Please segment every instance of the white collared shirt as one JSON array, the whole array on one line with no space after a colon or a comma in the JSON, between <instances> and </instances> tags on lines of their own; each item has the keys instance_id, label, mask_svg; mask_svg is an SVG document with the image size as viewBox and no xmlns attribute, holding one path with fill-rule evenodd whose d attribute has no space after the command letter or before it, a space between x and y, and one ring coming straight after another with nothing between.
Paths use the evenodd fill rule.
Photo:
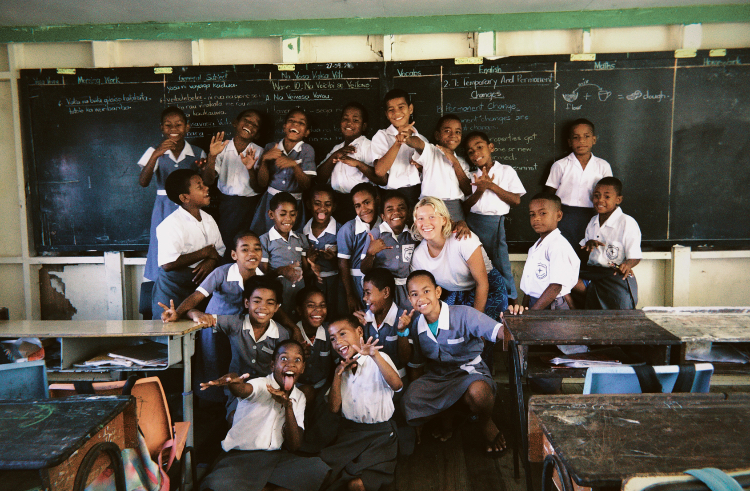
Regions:
<instances>
[{"instance_id":1,"label":"white collared shirt","mask_svg":"<svg viewBox=\"0 0 750 491\"><path fill-rule=\"evenodd\" d=\"M355 375L350 369L343 372L341 383L342 413L346 419L354 422L371 424L389 421L394 412L393 396L394 392L384 378L376 362L369 356L361 356L357 361L358 367ZM395 365L389 356L381 351L379 355L397 372Z\"/></svg>"},{"instance_id":2,"label":"white collared shirt","mask_svg":"<svg viewBox=\"0 0 750 491\"><path fill-rule=\"evenodd\" d=\"M376 321L375 314L368 308L365 312L364 318L366 323L371 323L378 332L385 324L392 326L397 326L398 316L398 307L395 301L393 301L389 310L384 319L382 323L378 325Z\"/></svg>"},{"instance_id":3,"label":"white collared shirt","mask_svg":"<svg viewBox=\"0 0 750 491\"><path fill-rule=\"evenodd\" d=\"M307 222L303 228L303 232L307 237L311 241L317 243L322 236L326 234L337 235L337 223L335 219L331 216L329 219L329 223L323 231L317 236L313 235L312 228L313 219L311 219Z\"/></svg>"},{"instance_id":4,"label":"white collared shirt","mask_svg":"<svg viewBox=\"0 0 750 491\"><path fill-rule=\"evenodd\" d=\"M241 157L235 146L234 141L230 140L226 146L216 158L215 169L218 176L217 186L222 193L226 195L251 197L260 194L250 186L248 171L241 159ZM256 169L263 153L263 148L251 142L241 154L246 154L248 150L252 149L257 160L255 165Z\"/></svg>"},{"instance_id":5,"label":"white collared shirt","mask_svg":"<svg viewBox=\"0 0 750 491\"><path fill-rule=\"evenodd\" d=\"M641 244L641 232L635 219L623 213L619 205L602 226L599 222L599 214L593 217L587 226L584 239L581 240L580 245L584 246L588 240L596 240L606 244L605 248L600 246L591 251L587 263L591 265L609 267L610 263L620 264L627 259L642 259Z\"/></svg>"},{"instance_id":6,"label":"white collared shirt","mask_svg":"<svg viewBox=\"0 0 750 491\"><path fill-rule=\"evenodd\" d=\"M458 178L452 164L439 148L434 145L426 143L422 153L414 160L423 166L422 175L422 183L420 199L426 196L433 196L445 200L463 200L465 196L460 188ZM462 157L456 155L460 165L468 179L469 176L469 166Z\"/></svg>"},{"instance_id":7,"label":"white collared shirt","mask_svg":"<svg viewBox=\"0 0 750 491\"><path fill-rule=\"evenodd\" d=\"M201 221L197 219L183 208L179 207L159 224L156 229L158 245L158 262L159 266L173 262L183 255L197 251L209 245L213 245L220 256L224 254L225 248L217 225L214 219L203 210L199 210ZM200 261L189 266L194 268Z\"/></svg>"},{"instance_id":8,"label":"white collared shirt","mask_svg":"<svg viewBox=\"0 0 750 491\"><path fill-rule=\"evenodd\" d=\"M355 185L364 182L370 182L359 169L348 165L342 162L337 162L333 169L330 180L331 186L335 191L348 194ZM371 151L371 141L362 134L348 145L355 147L356 151L348 156L353 159L360 161L372 168ZM333 153L346 146L345 141L334 147L322 161L323 162L327 161Z\"/></svg>"},{"instance_id":9,"label":"white collared shirt","mask_svg":"<svg viewBox=\"0 0 750 491\"><path fill-rule=\"evenodd\" d=\"M559 229L555 229L547 235L542 242L538 240L529 250L520 285L521 290L532 297L539 298L550 284L560 284L562 288L557 298L569 293L578 280L580 261L569 242L560 233Z\"/></svg>"},{"instance_id":10,"label":"white collared shirt","mask_svg":"<svg viewBox=\"0 0 750 491\"><path fill-rule=\"evenodd\" d=\"M174 153L170 150L164 153L175 163L182 161L185 158L189 156L195 157L195 154L191 145L186 143L183 149L178 157L175 157ZM156 149L153 147L149 147L138 161L138 165L141 167L145 167ZM199 158L205 158L205 154L201 149ZM155 172L158 167L158 158L154 167Z\"/></svg>"},{"instance_id":11,"label":"white collared shirt","mask_svg":"<svg viewBox=\"0 0 750 491\"><path fill-rule=\"evenodd\" d=\"M492 182L507 192L517 194L523 197L526 191L517 174L514 168L495 161L489 172L492 177ZM490 190L485 190L483 194L471 208L470 211L477 214L484 215L503 216L510 212L510 207L506 202L499 198L497 194ZM474 182L476 177L483 175L482 170L478 169L472 176ZM476 192L477 186L472 183L472 193Z\"/></svg>"},{"instance_id":12,"label":"white collared shirt","mask_svg":"<svg viewBox=\"0 0 750 491\"><path fill-rule=\"evenodd\" d=\"M279 339L279 330L278 325L272 318L269 322L269 324L262 336L258 339L255 338L254 330L249 315L245 315L242 326L243 331L248 331L253 340L256 344L261 342L268 338Z\"/></svg>"},{"instance_id":13,"label":"white collared shirt","mask_svg":"<svg viewBox=\"0 0 750 491\"><path fill-rule=\"evenodd\" d=\"M315 336L315 340L320 339L324 341L326 340L326 329L323 324L317 328ZM313 346L314 342L310 340L305 331L303 327L302 321L298 321L297 324L304 340L309 346Z\"/></svg>"},{"instance_id":14,"label":"white collared shirt","mask_svg":"<svg viewBox=\"0 0 750 491\"><path fill-rule=\"evenodd\" d=\"M556 189L556 195L560 197L563 205L592 208L593 204L591 197L597 183L604 177L613 176L609 162L592 155L584 170L573 152L572 153L566 157L555 162L551 169L546 185Z\"/></svg>"},{"instance_id":15,"label":"white collared shirt","mask_svg":"<svg viewBox=\"0 0 750 491\"><path fill-rule=\"evenodd\" d=\"M233 424L222 444L222 448L227 452L233 449L242 450L265 450L270 451L280 449L284 439L283 430L286 420L284 407L273 399L267 387L269 385L276 389L280 388L272 373L267 376L250 380L246 383L253 385L253 392L248 398L239 400L235 414ZM304 415L306 403L305 395L295 386L290 393L290 399L297 424L300 428L304 428Z\"/></svg>"},{"instance_id":16,"label":"white collared shirt","mask_svg":"<svg viewBox=\"0 0 750 491\"><path fill-rule=\"evenodd\" d=\"M355 235L358 235L364 232L370 232L371 228L370 224L366 223L361 220L359 216L355 216ZM375 223L375 225L380 225L380 218L378 218Z\"/></svg>"},{"instance_id":17,"label":"white collared shirt","mask_svg":"<svg viewBox=\"0 0 750 491\"><path fill-rule=\"evenodd\" d=\"M394 161L389 171L387 184L384 189L396 189L418 185L421 181L417 167L411 164L411 160L415 157L415 150L407 145L402 144ZM371 153L370 160L374 162L379 159L392 147L395 142L398 131L392 124L386 129L381 129L374 136L371 143ZM413 136L417 136L427 144L427 140L414 129Z\"/></svg>"}]
</instances>

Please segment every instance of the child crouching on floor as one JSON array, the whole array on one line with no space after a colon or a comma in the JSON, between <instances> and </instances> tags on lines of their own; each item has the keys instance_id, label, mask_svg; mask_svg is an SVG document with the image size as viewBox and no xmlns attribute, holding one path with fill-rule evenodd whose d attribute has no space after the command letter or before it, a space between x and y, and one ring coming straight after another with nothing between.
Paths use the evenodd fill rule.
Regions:
<instances>
[{"instance_id":1,"label":"child crouching on floor","mask_svg":"<svg viewBox=\"0 0 750 491\"><path fill-rule=\"evenodd\" d=\"M376 490L393 481L398 448L396 427L392 420L394 410L393 393L402 389L403 385L394 364L388 355L380 352L381 347L371 338L365 343L362 329L354 317L350 316L333 322L329 327L332 346L343 360L336 369L329 395L329 407L333 413L341 412L343 417L335 443L321 451L321 459L333 469L324 489Z\"/></svg>"},{"instance_id":2,"label":"child crouching on floor","mask_svg":"<svg viewBox=\"0 0 750 491\"><path fill-rule=\"evenodd\" d=\"M251 379L249 374L230 373L210 385L229 385L240 397L234 422L222 444L225 453L219 460L201 485L201 490L254 491L276 489L299 491L317 491L330 468L317 457L300 457L291 453L297 450L302 443L304 426L305 396L294 384L305 369L305 358L302 346L294 340L285 340L277 346L273 355L273 372L267 376Z\"/></svg>"}]
</instances>

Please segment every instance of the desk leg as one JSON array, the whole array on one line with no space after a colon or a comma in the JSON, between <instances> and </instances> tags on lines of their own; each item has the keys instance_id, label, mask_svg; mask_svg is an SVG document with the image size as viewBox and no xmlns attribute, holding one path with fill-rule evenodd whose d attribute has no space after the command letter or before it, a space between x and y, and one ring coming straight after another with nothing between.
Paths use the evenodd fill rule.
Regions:
<instances>
[{"instance_id":1,"label":"desk leg","mask_svg":"<svg viewBox=\"0 0 750 491\"><path fill-rule=\"evenodd\" d=\"M527 491L533 491L533 486L531 472L531 465L529 459L529 452L526 408L523 388L521 363L516 342L511 340L509 343L509 348L511 360L509 377L511 384L511 391L515 397L517 415L517 419L519 426L519 441L521 445L521 459L523 463L526 480Z\"/></svg>"},{"instance_id":2,"label":"desk leg","mask_svg":"<svg viewBox=\"0 0 750 491\"><path fill-rule=\"evenodd\" d=\"M182 395L183 409L183 420L190 423L186 445L193 446L194 442L193 438L194 432L193 409L192 378L192 359L195 349L195 332L190 332L182 337L183 378L183 391Z\"/></svg>"}]
</instances>

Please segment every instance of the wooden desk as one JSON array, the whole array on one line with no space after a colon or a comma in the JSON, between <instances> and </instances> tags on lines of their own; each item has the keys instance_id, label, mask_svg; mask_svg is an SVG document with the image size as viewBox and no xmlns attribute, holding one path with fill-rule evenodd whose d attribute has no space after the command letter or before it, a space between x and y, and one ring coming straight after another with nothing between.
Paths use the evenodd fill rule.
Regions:
<instances>
[{"instance_id":1,"label":"wooden desk","mask_svg":"<svg viewBox=\"0 0 750 491\"><path fill-rule=\"evenodd\" d=\"M0 470L8 471L33 470L38 472L44 487L53 491L71 489L81 462L90 448L100 442L114 442L121 448L137 448L137 423L135 399L129 396L74 396L63 399L46 399L31 401L0 401ZM106 466L95 466L89 477L92 481Z\"/></svg>"},{"instance_id":2,"label":"wooden desk","mask_svg":"<svg viewBox=\"0 0 750 491\"><path fill-rule=\"evenodd\" d=\"M529 458L535 462L541 462L546 454L556 454L566 468L574 484L586 487L620 487L623 480L636 474L678 473L688 469L710 467L730 470L747 467L750 462L750 447L746 438L750 431L750 406L746 397L727 397L723 394L706 394L565 395L545 396L531 396L529 403Z\"/></svg>"},{"instance_id":3,"label":"wooden desk","mask_svg":"<svg viewBox=\"0 0 750 491\"><path fill-rule=\"evenodd\" d=\"M182 363L183 375L183 389L182 400L184 420L191 423L187 441L187 445L193 446L193 407L191 358L195 350L195 332L203 327L188 320L171 323L164 323L160 321L145 321L127 320L121 321L104 320L100 321L0 321L0 338L36 337L41 338L61 338L61 360L59 365L47 367L49 372L61 374L55 378L77 379L82 375L113 371L112 369L78 368L73 366L114 348L137 343L145 339L168 345L168 367L162 368L148 368L147 371L162 370ZM132 368L118 368L117 371L144 370L133 366Z\"/></svg>"},{"instance_id":4,"label":"wooden desk","mask_svg":"<svg viewBox=\"0 0 750 491\"><path fill-rule=\"evenodd\" d=\"M664 364L670 361L671 347L680 345L680 339L648 319L642 311L559 311L528 311L520 316L504 316L504 347L510 351L509 381L517 409L523 462L525 467L528 491L532 490L530 466L526 456L528 447L525 403L522 377L529 375L527 351L529 346L582 345L593 347L621 346L628 347L640 347L645 362L652 364ZM553 369L546 367L538 374L544 377L583 377L586 369Z\"/></svg>"},{"instance_id":5,"label":"wooden desk","mask_svg":"<svg viewBox=\"0 0 750 491\"><path fill-rule=\"evenodd\" d=\"M651 320L681 339L683 343L680 352L680 363L684 362L688 353L696 351L709 351L714 343L725 344L750 343L750 307L726 308L721 307L705 308L666 308L644 308L645 315ZM746 375L750 374L750 364L717 363L713 361L716 374L739 374Z\"/></svg>"}]
</instances>

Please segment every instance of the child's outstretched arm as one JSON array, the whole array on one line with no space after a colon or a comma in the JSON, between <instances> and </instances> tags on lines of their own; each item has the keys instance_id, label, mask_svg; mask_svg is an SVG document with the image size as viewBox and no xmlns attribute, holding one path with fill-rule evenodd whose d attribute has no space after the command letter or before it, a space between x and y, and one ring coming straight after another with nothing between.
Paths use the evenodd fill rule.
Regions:
<instances>
[{"instance_id":1,"label":"child's outstretched arm","mask_svg":"<svg viewBox=\"0 0 750 491\"><path fill-rule=\"evenodd\" d=\"M257 183L260 188L263 189L267 187L270 181L270 171L269 167L272 161L274 161L279 157L284 155L278 147L279 146L274 146L274 147L264 152L260 160L257 173Z\"/></svg>"},{"instance_id":2,"label":"child's outstretched arm","mask_svg":"<svg viewBox=\"0 0 750 491\"><path fill-rule=\"evenodd\" d=\"M340 158L338 161L343 163L351 167L355 167L369 180L373 183L380 186L386 185L388 180L386 176L379 176L376 172L374 167L366 164L347 155Z\"/></svg>"},{"instance_id":3,"label":"child's outstretched arm","mask_svg":"<svg viewBox=\"0 0 750 491\"><path fill-rule=\"evenodd\" d=\"M366 342L361 338L361 346L352 345L352 348L361 355L366 356L370 356L377 365L381 372L386 383L390 386L393 391L400 391L403 387L403 383L397 371L381 356L379 352L382 348L382 346L378 346L378 340L373 341L373 337L370 337Z\"/></svg>"},{"instance_id":4,"label":"child's outstretched arm","mask_svg":"<svg viewBox=\"0 0 750 491\"><path fill-rule=\"evenodd\" d=\"M188 297L175 309L172 300L170 308L164 310L161 316L163 322L174 322L178 320L188 312L193 309L202 301L207 297L199 291L195 291Z\"/></svg>"},{"instance_id":5,"label":"child's outstretched arm","mask_svg":"<svg viewBox=\"0 0 750 491\"><path fill-rule=\"evenodd\" d=\"M334 152L317 167L317 182L324 184L328 182L331 178L332 173L337 162L340 162L342 158L346 157L357 151L356 147L349 145L345 145L345 146Z\"/></svg>"},{"instance_id":6,"label":"child's outstretched arm","mask_svg":"<svg viewBox=\"0 0 750 491\"><path fill-rule=\"evenodd\" d=\"M204 383L200 383L200 390L202 391L212 387L221 387L226 386L233 395L238 398L245 399L253 393L253 384L246 383L249 376L248 372L240 376L235 373L229 373L215 380Z\"/></svg>"},{"instance_id":7,"label":"child's outstretched arm","mask_svg":"<svg viewBox=\"0 0 750 491\"><path fill-rule=\"evenodd\" d=\"M209 148L209 154L206 160L206 163L201 170L201 177L206 185L211 185L214 181L216 176L215 165L217 156L224 150L231 140L224 140L224 132L219 132L212 137Z\"/></svg>"}]
</instances>

